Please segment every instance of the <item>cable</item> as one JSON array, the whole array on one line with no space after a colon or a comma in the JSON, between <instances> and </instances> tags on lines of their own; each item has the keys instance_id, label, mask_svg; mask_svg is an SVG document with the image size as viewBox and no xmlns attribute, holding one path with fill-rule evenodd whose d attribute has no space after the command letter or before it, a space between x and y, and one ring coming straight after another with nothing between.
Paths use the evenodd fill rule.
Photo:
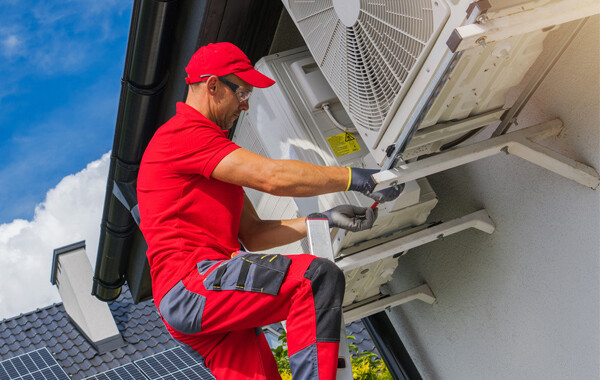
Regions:
<instances>
[{"instance_id":1,"label":"cable","mask_svg":"<svg viewBox=\"0 0 600 380\"><path fill-rule=\"evenodd\" d=\"M349 133L356 133L357 131L356 129L351 127L347 127L339 123L329 109L329 105L328 103L324 103L321 108L322 108L330 119L334 126L343 131Z\"/></svg>"}]
</instances>

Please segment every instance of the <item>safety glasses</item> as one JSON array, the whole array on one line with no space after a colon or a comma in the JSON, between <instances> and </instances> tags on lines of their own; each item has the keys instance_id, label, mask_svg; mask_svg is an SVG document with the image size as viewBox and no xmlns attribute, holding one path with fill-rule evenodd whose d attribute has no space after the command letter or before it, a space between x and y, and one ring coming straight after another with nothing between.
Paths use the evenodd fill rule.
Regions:
<instances>
[{"instance_id":1,"label":"safety glasses","mask_svg":"<svg viewBox=\"0 0 600 380\"><path fill-rule=\"evenodd\" d=\"M227 80L223 77L218 77L219 80L223 83L227 85L234 93L237 97L240 103L246 101L248 101L252 93L252 91L244 89L240 89L240 86Z\"/></svg>"},{"instance_id":2,"label":"safety glasses","mask_svg":"<svg viewBox=\"0 0 600 380\"><path fill-rule=\"evenodd\" d=\"M253 91L245 89L241 89L240 86L234 83L229 81L223 77L218 76L217 78L231 89L237 97L239 102L241 103L245 101L248 101ZM209 77L212 75L202 75L200 77Z\"/></svg>"}]
</instances>

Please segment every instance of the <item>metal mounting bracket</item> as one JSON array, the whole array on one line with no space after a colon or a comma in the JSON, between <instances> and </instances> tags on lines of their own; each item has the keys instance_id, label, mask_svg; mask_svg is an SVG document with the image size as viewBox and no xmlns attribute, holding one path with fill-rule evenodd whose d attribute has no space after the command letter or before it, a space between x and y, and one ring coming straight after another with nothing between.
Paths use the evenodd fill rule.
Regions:
<instances>
[{"instance_id":1,"label":"metal mounting bracket","mask_svg":"<svg viewBox=\"0 0 600 380\"><path fill-rule=\"evenodd\" d=\"M433 293L427 284L424 284L417 287L397 294L391 295L373 302L345 311L344 312L344 318L347 324L357 320L379 312L417 299L428 304L433 304L436 299Z\"/></svg>"},{"instance_id":2,"label":"metal mounting bracket","mask_svg":"<svg viewBox=\"0 0 600 380\"><path fill-rule=\"evenodd\" d=\"M595 189L600 185L600 178L597 171L591 167L566 157L538 144L533 142L532 139L541 137L556 136L563 130L562 120L556 119L469 145L451 150L416 162L402 164L395 168L379 172L372 176L377 184L373 191L381 190L385 188L421 178L459 166L501 153L512 154L590 188Z\"/></svg>"},{"instance_id":3,"label":"metal mounting bracket","mask_svg":"<svg viewBox=\"0 0 600 380\"><path fill-rule=\"evenodd\" d=\"M400 238L375 246L343 258L336 263L342 271L347 272L397 254L405 252L411 249L462 231L470 228L474 228L489 234L495 232L495 225L486 210L482 209L473 213L422 230Z\"/></svg>"},{"instance_id":4,"label":"metal mounting bracket","mask_svg":"<svg viewBox=\"0 0 600 380\"><path fill-rule=\"evenodd\" d=\"M600 6L597 0L560 0L545 2L537 0L522 4L512 12L507 12L497 17L487 12L488 17L479 18L475 23L469 24L456 28L448 41L448 45L452 52L456 52L481 46L485 48L487 44L506 39L513 36L554 27L554 26L600 13Z\"/></svg>"}]
</instances>

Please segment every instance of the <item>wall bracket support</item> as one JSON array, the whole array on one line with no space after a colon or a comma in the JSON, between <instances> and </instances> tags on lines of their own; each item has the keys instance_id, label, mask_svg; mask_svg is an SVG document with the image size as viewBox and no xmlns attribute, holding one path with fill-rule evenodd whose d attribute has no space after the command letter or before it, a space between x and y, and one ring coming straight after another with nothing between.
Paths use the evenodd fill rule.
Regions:
<instances>
[{"instance_id":1,"label":"wall bracket support","mask_svg":"<svg viewBox=\"0 0 600 380\"><path fill-rule=\"evenodd\" d=\"M436 299L428 284L423 284L412 289L388 296L367 304L354 308L348 310L344 310L344 319L347 324L357 320L361 319L390 308L415 300L419 300L432 305Z\"/></svg>"},{"instance_id":2,"label":"wall bracket support","mask_svg":"<svg viewBox=\"0 0 600 380\"><path fill-rule=\"evenodd\" d=\"M495 225L486 210L482 209L462 217L445 222L388 242L375 246L345 257L335 262L341 270L345 272L350 271L397 254L400 254L414 248L470 228L474 228L489 234L495 232Z\"/></svg>"},{"instance_id":3,"label":"wall bracket support","mask_svg":"<svg viewBox=\"0 0 600 380\"><path fill-rule=\"evenodd\" d=\"M535 0L515 7L514 11L495 16L491 10L487 12L485 17L480 18L474 23L461 26L455 29L447 43L452 53L482 46L485 48L488 44L506 39L513 36L527 33L537 30L554 27L554 26L600 13L600 6L596 0L556 0L551 2Z\"/></svg>"},{"instance_id":4,"label":"wall bracket support","mask_svg":"<svg viewBox=\"0 0 600 380\"><path fill-rule=\"evenodd\" d=\"M425 159L410 163L404 163L394 168L374 174L373 178L377 184L374 191L381 190L385 188L421 178L501 153L512 154L590 188L595 189L600 185L600 178L597 171L591 167L566 157L534 142L533 139L558 135L563 129L562 120L556 119L523 129L435 155Z\"/></svg>"}]
</instances>

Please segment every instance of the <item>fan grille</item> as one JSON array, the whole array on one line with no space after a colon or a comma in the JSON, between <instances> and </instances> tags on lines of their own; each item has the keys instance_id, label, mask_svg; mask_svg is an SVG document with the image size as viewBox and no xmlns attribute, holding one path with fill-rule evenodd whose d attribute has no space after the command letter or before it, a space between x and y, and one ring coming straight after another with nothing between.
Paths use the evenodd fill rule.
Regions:
<instances>
[{"instance_id":1,"label":"fan grille","mask_svg":"<svg viewBox=\"0 0 600 380\"><path fill-rule=\"evenodd\" d=\"M332 0L305 0L299 1L289 0L290 11L307 43L313 56L340 100L357 126L377 131L382 127L387 115L412 71L417 68L415 64L424 52L428 41L435 30L432 0L405 0L385 1L361 0L358 20L352 27L346 27L340 20L334 8Z\"/></svg>"}]
</instances>

